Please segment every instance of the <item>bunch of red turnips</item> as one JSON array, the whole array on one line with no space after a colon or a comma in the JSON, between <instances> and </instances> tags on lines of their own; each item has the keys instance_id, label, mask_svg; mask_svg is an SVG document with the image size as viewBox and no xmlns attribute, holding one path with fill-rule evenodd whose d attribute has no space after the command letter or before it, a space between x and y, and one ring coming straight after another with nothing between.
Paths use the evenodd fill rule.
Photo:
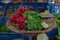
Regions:
<instances>
[{"instance_id":1,"label":"bunch of red turnips","mask_svg":"<svg viewBox=\"0 0 60 40\"><path fill-rule=\"evenodd\" d=\"M26 24L24 23L27 18L27 17L22 15L24 12L30 10L30 8L19 7L16 12L18 13L12 15L9 20L10 20L11 23L18 24L18 25L20 29L20 30L25 29L26 29Z\"/></svg>"}]
</instances>

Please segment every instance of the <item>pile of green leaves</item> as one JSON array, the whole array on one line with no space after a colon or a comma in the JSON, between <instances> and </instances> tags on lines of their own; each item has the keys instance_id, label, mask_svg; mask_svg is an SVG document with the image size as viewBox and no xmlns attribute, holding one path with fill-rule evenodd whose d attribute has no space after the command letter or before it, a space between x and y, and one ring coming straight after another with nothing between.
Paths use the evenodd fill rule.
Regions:
<instances>
[{"instance_id":1,"label":"pile of green leaves","mask_svg":"<svg viewBox=\"0 0 60 40\"><path fill-rule=\"evenodd\" d=\"M6 22L3 22L1 26L0 27L0 32L10 32L10 31L6 26Z\"/></svg>"},{"instance_id":2,"label":"pile of green leaves","mask_svg":"<svg viewBox=\"0 0 60 40\"><path fill-rule=\"evenodd\" d=\"M27 16L27 18L25 22L27 26L27 29L30 30L42 30L43 28L41 24L40 17L40 13L37 13L33 11L27 11L23 13L23 16Z\"/></svg>"}]
</instances>

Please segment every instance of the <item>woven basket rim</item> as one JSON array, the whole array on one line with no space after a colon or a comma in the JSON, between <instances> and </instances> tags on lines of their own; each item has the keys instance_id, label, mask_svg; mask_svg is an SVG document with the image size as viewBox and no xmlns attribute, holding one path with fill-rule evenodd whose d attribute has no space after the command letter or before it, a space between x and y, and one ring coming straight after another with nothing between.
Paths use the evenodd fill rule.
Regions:
<instances>
[{"instance_id":1,"label":"woven basket rim","mask_svg":"<svg viewBox=\"0 0 60 40\"><path fill-rule=\"evenodd\" d=\"M23 30L19 30L12 26L10 24L9 19L6 24L6 25L11 31L22 34L35 34L46 33L50 31L56 27L56 23L54 19L54 26L49 28L50 29L44 30L40 31L42 30L37 31L39 30L33 31L29 31Z\"/></svg>"}]
</instances>

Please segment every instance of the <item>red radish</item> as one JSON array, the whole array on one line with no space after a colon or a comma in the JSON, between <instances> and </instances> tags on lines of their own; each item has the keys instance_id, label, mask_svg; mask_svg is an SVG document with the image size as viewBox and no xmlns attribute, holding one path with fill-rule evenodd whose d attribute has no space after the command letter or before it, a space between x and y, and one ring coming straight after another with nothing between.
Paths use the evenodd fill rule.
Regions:
<instances>
[{"instance_id":1,"label":"red radish","mask_svg":"<svg viewBox=\"0 0 60 40\"><path fill-rule=\"evenodd\" d=\"M12 17L15 18L16 18L16 14L13 14Z\"/></svg>"},{"instance_id":2,"label":"red radish","mask_svg":"<svg viewBox=\"0 0 60 40\"><path fill-rule=\"evenodd\" d=\"M17 14L12 14L12 17L15 17L16 15Z\"/></svg>"},{"instance_id":3,"label":"red radish","mask_svg":"<svg viewBox=\"0 0 60 40\"><path fill-rule=\"evenodd\" d=\"M17 12L22 12L20 11L25 12L24 8L23 7L19 7L17 10Z\"/></svg>"},{"instance_id":4,"label":"red radish","mask_svg":"<svg viewBox=\"0 0 60 40\"><path fill-rule=\"evenodd\" d=\"M23 19L23 16L20 16L19 19Z\"/></svg>"},{"instance_id":5,"label":"red radish","mask_svg":"<svg viewBox=\"0 0 60 40\"><path fill-rule=\"evenodd\" d=\"M22 15L22 12L17 12L17 15Z\"/></svg>"},{"instance_id":6,"label":"red radish","mask_svg":"<svg viewBox=\"0 0 60 40\"><path fill-rule=\"evenodd\" d=\"M15 22L14 20L14 24L17 24L16 20Z\"/></svg>"},{"instance_id":7,"label":"red radish","mask_svg":"<svg viewBox=\"0 0 60 40\"><path fill-rule=\"evenodd\" d=\"M21 16L17 15L16 14L16 18L19 18Z\"/></svg>"},{"instance_id":8,"label":"red radish","mask_svg":"<svg viewBox=\"0 0 60 40\"><path fill-rule=\"evenodd\" d=\"M19 26L20 29L26 29L26 24L22 23L20 23Z\"/></svg>"},{"instance_id":9,"label":"red radish","mask_svg":"<svg viewBox=\"0 0 60 40\"><path fill-rule=\"evenodd\" d=\"M24 29L23 26L19 26L20 31L21 30Z\"/></svg>"},{"instance_id":10,"label":"red radish","mask_svg":"<svg viewBox=\"0 0 60 40\"><path fill-rule=\"evenodd\" d=\"M17 10L24 9L21 5Z\"/></svg>"},{"instance_id":11,"label":"red radish","mask_svg":"<svg viewBox=\"0 0 60 40\"><path fill-rule=\"evenodd\" d=\"M23 26L25 27L27 25L25 23L21 23L18 25Z\"/></svg>"},{"instance_id":12,"label":"red radish","mask_svg":"<svg viewBox=\"0 0 60 40\"><path fill-rule=\"evenodd\" d=\"M28 18L25 16L22 17L26 20Z\"/></svg>"},{"instance_id":13,"label":"red radish","mask_svg":"<svg viewBox=\"0 0 60 40\"><path fill-rule=\"evenodd\" d=\"M15 23L19 23L20 19L18 18L14 20L17 22Z\"/></svg>"},{"instance_id":14,"label":"red radish","mask_svg":"<svg viewBox=\"0 0 60 40\"><path fill-rule=\"evenodd\" d=\"M26 21L24 19L19 19L21 20L18 22L23 23Z\"/></svg>"},{"instance_id":15,"label":"red radish","mask_svg":"<svg viewBox=\"0 0 60 40\"><path fill-rule=\"evenodd\" d=\"M9 19L12 24L14 22L14 18L12 17Z\"/></svg>"},{"instance_id":16,"label":"red radish","mask_svg":"<svg viewBox=\"0 0 60 40\"><path fill-rule=\"evenodd\" d=\"M13 17L16 19L20 17L20 16L21 15L17 15Z\"/></svg>"}]
</instances>

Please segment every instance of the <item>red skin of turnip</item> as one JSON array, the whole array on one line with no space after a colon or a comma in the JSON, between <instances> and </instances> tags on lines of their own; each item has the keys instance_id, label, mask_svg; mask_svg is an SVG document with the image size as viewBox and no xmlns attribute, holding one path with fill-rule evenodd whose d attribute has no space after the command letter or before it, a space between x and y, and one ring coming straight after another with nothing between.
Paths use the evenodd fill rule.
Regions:
<instances>
[{"instance_id":1,"label":"red skin of turnip","mask_svg":"<svg viewBox=\"0 0 60 40\"><path fill-rule=\"evenodd\" d=\"M20 23L19 26L20 29L26 29L26 24L22 23Z\"/></svg>"},{"instance_id":2,"label":"red skin of turnip","mask_svg":"<svg viewBox=\"0 0 60 40\"><path fill-rule=\"evenodd\" d=\"M25 11L26 10L22 7L19 7L17 10L17 12L21 12L24 13Z\"/></svg>"},{"instance_id":3,"label":"red skin of turnip","mask_svg":"<svg viewBox=\"0 0 60 40\"><path fill-rule=\"evenodd\" d=\"M26 19L26 16L20 16L19 18L18 14L16 19L15 17L15 21L18 23L24 23Z\"/></svg>"},{"instance_id":4,"label":"red skin of turnip","mask_svg":"<svg viewBox=\"0 0 60 40\"><path fill-rule=\"evenodd\" d=\"M12 17L9 19L12 24L14 22L14 18Z\"/></svg>"},{"instance_id":5,"label":"red skin of turnip","mask_svg":"<svg viewBox=\"0 0 60 40\"><path fill-rule=\"evenodd\" d=\"M28 18L25 16L23 16L24 20L26 20Z\"/></svg>"},{"instance_id":6,"label":"red skin of turnip","mask_svg":"<svg viewBox=\"0 0 60 40\"><path fill-rule=\"evenodd\" d=\"M18 22L23 23L26 21L24 19L19 19L21 20Z\"/></svg>"},{"instance_id":7,"label":"red skin of turnip","mask_svg":"<svg viewBox=\"0 0 60 40\"><path fill-rule=\"evenodd\" d=\"M17 15L22 15L24 13L20 12L17 12Z\"/></svg>"},{"instance_id":8,"label":"red skin of turnip","mask_svg":"<svg viewBox=\"0 0 60 40\"><path fill-rule=\"evenodd\" d=\"M18 17L16 20L15 18L16 23L18 24L20 20Z\"/></svg>"},{"instance_id":9,"label":"red skin of turnip","mask_svg":"<svg viewBox=\"0 0 60 40\"><path fill-rule=\"evenodd\" d=\"M11 16L15 19L17 16L18 15L14 14Z\"/></svg>"}]
</instances>

